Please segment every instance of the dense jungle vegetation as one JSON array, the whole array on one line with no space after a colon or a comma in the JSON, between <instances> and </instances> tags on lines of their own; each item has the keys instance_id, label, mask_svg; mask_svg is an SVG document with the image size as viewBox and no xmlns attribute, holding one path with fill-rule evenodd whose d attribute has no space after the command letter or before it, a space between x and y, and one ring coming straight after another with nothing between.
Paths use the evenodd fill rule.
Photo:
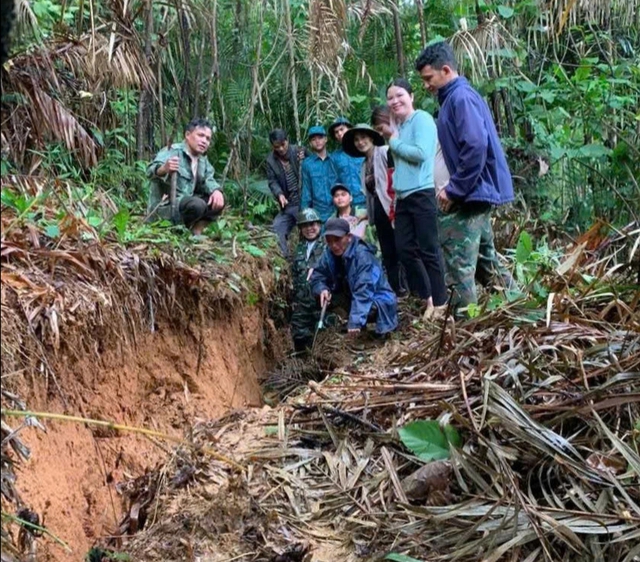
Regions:
<instances>
[{"instance_id":1,"label":"dense jungle vegetation","mask_svg":"<svg viewBox=\"0 0 640 562\"><path fill-rule=\"evenodd\" d=\"M3 203L26 215L45 178L57 178L58 188L91 205L97 191L108 193L111 204L99 203L88 215L95 225L108 223L124 237L131 217L142 216L145 200L144 163L162 146L181 137L183 124L193 116L206 116L217 126L209 156L225 186L228 201L254 221L268 220L275 211L260 168L269 149L268 131L283 125L295 140L303 140L308 125L328 122L338 114L348 114L354 122L368 121L371 106L384 100L385 85L396 75L407 75L416 87L418 105L435 112L438 104L422 89L412 65L423 45L443 38L454 44L464 72L487 97L508 151L520 201L530 218L583 229L597 218L619 225L639 218L640 166L640 12L637 0L297 0L167 0L18 0L15 33L9 60L2 69L2 176L12 175L33 187L25 191L3 188ZM57 224L47 224L50 234L57 233Z\"/></svg>"}]
</instances>

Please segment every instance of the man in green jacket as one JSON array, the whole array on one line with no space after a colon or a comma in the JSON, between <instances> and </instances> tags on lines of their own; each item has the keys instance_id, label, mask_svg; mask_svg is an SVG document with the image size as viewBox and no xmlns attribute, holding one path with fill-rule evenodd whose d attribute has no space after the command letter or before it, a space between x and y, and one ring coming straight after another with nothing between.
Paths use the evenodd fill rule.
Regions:
<instances>
[{"instance_id":1,"label":"man in green jacket","mask_svg":"<svg viewBox=\"0 0 640 562\"><path fill-rule=\"evenodd\" d=\"M314 331L320 315L316 297L312 294L309 280L316 264L325 249L324 239L320 236L322 223L319 216L314 209L309 208L301 210L297 217L297 225L300 231L300 239L292 261L293 299L292 304L291 331L296 351L301 351L312 345Z\"/></svg>"},{"instance_id":2,"label":"man in green jacket","mask_svg":"<svg viewBox=\"0 0 640 562\"><path fill-rule=\"evenodd\" d=\"M177 143L160 151L147 169L147 175L150 180L150 189L148 207L148 219L158 219L173 220L169 197L171 186L171 176L174 172L177 176L176 189L176 200L180 221L191 230L194 235L200 235L205 227L219 215L224 207L224 196L220 186L214 178L214 170L206 156L212 138L212 126L206 119L197 118L189 122L185 129L185 137L183 142Z\"/></svg>"}]
</instances>

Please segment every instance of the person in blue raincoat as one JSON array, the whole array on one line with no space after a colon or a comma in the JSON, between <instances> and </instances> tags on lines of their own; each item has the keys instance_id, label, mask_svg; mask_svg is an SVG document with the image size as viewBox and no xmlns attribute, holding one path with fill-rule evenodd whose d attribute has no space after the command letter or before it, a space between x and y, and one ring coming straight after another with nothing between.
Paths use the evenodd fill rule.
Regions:
<instances>
[{"instance_id":1,"label":"person in blue raincoat","mask_svg":"<svg viewBox=\"0 0 640 562\"><path fill-rule=\"evenodd\" d=\"M383 335L396 329L398 325L397 299L387 280L380 262L375 256L375 249L364 241L350 233L349 222L340 218L330 218L325 225L325 237L327 246L311 276L311 287L314 294L319 297L321 306L330 301L334 293L348 293L351 302L347 328L350 335L357 335L365 328L368 321L376 321L376 334Z\"/></svg>"}]
</instances>

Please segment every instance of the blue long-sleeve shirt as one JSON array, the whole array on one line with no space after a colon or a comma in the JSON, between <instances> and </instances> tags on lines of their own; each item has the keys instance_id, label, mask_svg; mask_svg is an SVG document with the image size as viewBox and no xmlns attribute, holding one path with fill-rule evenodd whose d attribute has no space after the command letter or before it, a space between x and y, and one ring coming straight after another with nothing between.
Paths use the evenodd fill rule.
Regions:
<instances>
[{"instance_id":1,"label":"blue long-sleeve shirt","mask_svg":"<svg viewBox=\"0 0 640 562\"><path fill-rule=\"evenodd\" d=\"M395 330L398 325L397 299L387 280L380 262L375 256L375 249L356 236L352 236L352 240L341 258L335 257L327 247L313 271L310 281L313 293L317 296L325 289L332 293L339 289L340 278L337 260L342 260L344 272L351 296L351 303L348 322L348 329L361 329L366 326L368 317L374 305L377 307L376 332L382 334Z\"/></svg>"},{"instance_id":2,"label":"blue long-sleeve shirt","mask_svg":"<svg viewBox=\"0 0 640 562\"><path fill-rule=\"evenodd\" d=\"M449 183L445 188L447 195L456 202L484 202L499 206L513 201L514 197L513 182L502 146L490 111L486 102L464 77L458 77L438 91L438 96L441 107L438 118L438 136L447 167L451 173Z\"/></svg>"},{"instance_id":3,"label":"blue long-sleeve shirt","mask_svg":"<svg viewBox=\"0 0 640 562\"><path fill-rule=\"evenodd\" d=\"M314 208L320 217L323 223L334 214L335 210L331 194L331 188L338 180L338 168L331 154L327 154L324 160L320 158L317 154L312 154L304 159L301 167L302 173L302 187L301 208Z\"/></svg>"},{"instance_id":4,"label":"blue long-sleeve shirt","mask_svg":"<svg viewBox=\"0 0 640 562\"><path fill-rule=\"evenodd\" d=\"M353 157L345 153L342 148L338 148L335 152L332 153L332 157L337 166L338 172L338 181L345 185L349 190L352 197L352 206L364 207L366 204L365 195L362 190L361 185L361 172L365 159L364 157Z\"/></svg>"},{"instance_id":5,"label":"blue long-sleeve shirt","mask_svg":"<svg viewBox=\"0 0 640 562\"><path fill-rule=\"evenodd\" d=\"M399 126L398 137L389 140L389 148L392 153L395 165L393 176L393 185L397 198L402 199L415 192L426 189L434 189L433 172L438 139L436 125L431 115L421 110L416 110Z\"/></svg>"}]
</instances>

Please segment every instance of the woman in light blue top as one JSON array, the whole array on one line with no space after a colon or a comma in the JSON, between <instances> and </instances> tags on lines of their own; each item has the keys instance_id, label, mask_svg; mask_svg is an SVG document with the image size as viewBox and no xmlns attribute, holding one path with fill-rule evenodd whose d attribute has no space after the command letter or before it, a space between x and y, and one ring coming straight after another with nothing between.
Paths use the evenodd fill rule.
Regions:
<instances>
[{"instance_id":1,"label":"woman in light blue top","mask_svg":"<svg viewBox=\"0 0 640 562\"><path fill-rule=\"evenodd\" d=\"M444 268L438 239L436 202L434 184L434 166L437 144L437 130L433 117L424 111L414 109L412 89L407 80L400 78L393 81L387 90L387 101L392 113L392 123L383 126L383 134L387 139L395 164L393 184L396 195L395 224L395 236L398 254L407 272L407 279L410 291L424 301L428 311L433 311L433 307L442 307L446 304L447 294L444 278Z\"/></svg>"}]
</instances>

